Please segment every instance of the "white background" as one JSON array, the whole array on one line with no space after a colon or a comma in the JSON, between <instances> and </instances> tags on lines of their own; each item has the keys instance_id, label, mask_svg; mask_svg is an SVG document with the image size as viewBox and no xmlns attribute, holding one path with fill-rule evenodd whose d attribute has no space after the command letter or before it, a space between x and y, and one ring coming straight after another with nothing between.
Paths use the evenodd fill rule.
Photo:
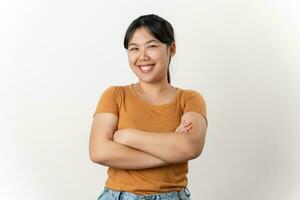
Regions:
<instances>
[{"instance_id":1,"label":"white background","mask_svg":"<svg viewBox=\"0 0 300 200\"><path fill-rule=\"evenodd\" d=\"M284 0L267 0L163 1L110 1L46 0L10 1L1 1L0 10L1 30L0 34L1 94L1 158L0 199L51 200L69 200L96 199L103 188L106 177L107 168L90 162L88 155L88 141L93 112L99 97L105 88L112 85L121 85L136 82L137 78L129 68L126 52L123 46L123 38L130 21L143 14L155 13L168 20L174 26L177 51L171 65L172 84L178 87L198 90L206 99L209 124L205 147L201 156L190 162L189 185L193 200L203 199L208 200L300 200L300 124L300 1Z\"/></svg>"}]
</instances>

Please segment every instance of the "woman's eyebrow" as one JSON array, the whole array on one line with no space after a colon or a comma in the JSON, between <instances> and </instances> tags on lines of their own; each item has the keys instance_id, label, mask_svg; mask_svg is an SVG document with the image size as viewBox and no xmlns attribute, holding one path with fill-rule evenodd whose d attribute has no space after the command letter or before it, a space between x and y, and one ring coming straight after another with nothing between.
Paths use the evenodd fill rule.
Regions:
<instances>
[{"instance_id":1,"label":"woman's eyebrow","mask_svg":"<svg viewBox=\"0 0 300 200\"><path fill-rule=\"evenodd\" d=\"M147 44L153 42L159 42L157 40L153 39L148 41L144 44ZM128 47L129 46L134 45L139 45L136 43L129 43Z\"/></svg>"}]
</instances>

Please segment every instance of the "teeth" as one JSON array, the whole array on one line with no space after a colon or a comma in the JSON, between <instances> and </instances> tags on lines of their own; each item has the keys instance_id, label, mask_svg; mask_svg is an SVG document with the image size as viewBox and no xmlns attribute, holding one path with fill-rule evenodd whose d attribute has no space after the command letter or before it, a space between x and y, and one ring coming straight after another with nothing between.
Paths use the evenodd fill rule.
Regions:
<instances>
[{"instance_id":1,"label":"teeth","mask_svg":"<svg viewBox=\"0 0 300 200\"><path fill-rule=\"evenodd\" d=\"M142 66L141 68L144 70L148 70L152 67L150 66Z\"/></svg>"},{"instance_id":2,"label":"teeth","mask_svg":"<svg viewBox=\"0 0 300 200\"><path fill-rule=\"evenodd\" d=\"M145 72L149 72L153 67L153 65L143 65L139 67L141 68L141 70Z\"/></svg>"}]
</instances>

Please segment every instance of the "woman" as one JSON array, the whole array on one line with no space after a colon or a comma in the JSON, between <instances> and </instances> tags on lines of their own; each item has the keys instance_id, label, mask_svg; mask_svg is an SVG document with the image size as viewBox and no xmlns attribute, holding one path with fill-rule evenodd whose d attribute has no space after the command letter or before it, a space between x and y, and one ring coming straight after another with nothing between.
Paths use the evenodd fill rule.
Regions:
<instances>
[{"instance_id":1,"label":"woman","mask_svg":"<svg viewBox=\"0 0 300 200\"><path fill-rule=\"evenodd\" d=\"M176 51L173 29L170 23L158 16L153 14L141 16L133 21L128 28L124 40L124 46L127 50L129 65L138 78L138 82L123 86L111 86L102 93L96 109L94 115L90 138L90 158L94 162L108 167L108 178L105 183L104 189L97 200L119 199L123 200L140 199L159 199L163 200L184 199L190 199L190 194L187 188L188 161L197 157L201 154L204 145L207 123L205 102L202 96L196 91L175 87L170 84L169 64Z\"/></svg>"}]
</instances>

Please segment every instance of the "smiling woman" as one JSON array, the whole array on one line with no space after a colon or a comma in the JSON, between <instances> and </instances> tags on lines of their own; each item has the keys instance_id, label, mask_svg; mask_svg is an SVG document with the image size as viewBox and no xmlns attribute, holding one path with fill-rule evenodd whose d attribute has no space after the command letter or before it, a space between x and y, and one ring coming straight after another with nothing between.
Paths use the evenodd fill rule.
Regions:
<instances>
[{"instance_id":1,"label":"smiling woman","mask_svg":"<svg viewBox=\"0 0 300 200\"><path fill-rule=\"evenodd\" d=\"M171 57L175 54L175 42L171 42L170 46L158 40L151 34L147 28L142 27L135 30L128 46L128 58L130 66L134 73L141 79L146 82L150 82L154 79L160 79L167 78L166 73L170 74L169 73L169 65ZM168 83L170 83L170 75L168 75L169 79L168 78Z\"/></svg>"},{"instance_id":2,"label":"smiling woman","mask_svg":"<svg viewBox=\"0 0 300 200\"><path fill-rule=\"evenodd\" d=\"M170 81L169 65L171 61L171 57L175 54L176 49L175 44L174 33L173 28L169 22L162 18L156 15L148 15L146 16L142 16L133 21L127 30L124 40L124 46L128 51L129 64L133 70L134 63L138 62L138 56L141 56L141 62L143 62L143 58L145 60L145 64L143 63L138 63L136 64L145 65L151 63L151 61L147 62L147 59L154 59L153 62L156 61L161 65L167 70L167 79L169 84Z\"/></svg>"},{"instance_id":3,"label":"smiling woman","mask_svg":"<svg viewBox=\"0 0 300 200\"><path fill-rule=\"evenodd\" d=\"M199 92L192 90L175 87L170 84L169 64L176 51L173 28L169 22L159 16L151 14L141 16L133 21L128 28L124 40L124 46L127 51L129 64L131 69L139 79L138 83L133 83L123 86L112 86L106 89L101 96L95 111L90 138L90 157L93 162L109 167L107 172L108 176L104 189L98 199L100 200L113 199L129 200L134 199L190 199L187 184L188 161L197 158L201 153L204 146L207 126L206 105L204 99Z\"/></svg>"}]
</instances>

